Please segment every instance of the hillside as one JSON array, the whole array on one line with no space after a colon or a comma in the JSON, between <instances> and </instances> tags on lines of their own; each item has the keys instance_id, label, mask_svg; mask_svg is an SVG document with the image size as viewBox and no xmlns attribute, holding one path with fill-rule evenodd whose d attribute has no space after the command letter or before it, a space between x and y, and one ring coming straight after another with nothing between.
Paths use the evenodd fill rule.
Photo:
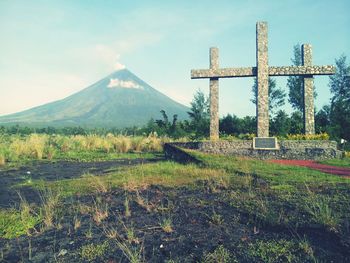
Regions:
<instances>
[{"instance_id":1,"label":"hillside","mask_svg":"<svg viewBox=\"0 0 350 263\"><path fill-rule=\"evenodd\" d=\"M0 125L6 125L17 124L21 125L42 127L47 126L61 127L66 126L99 127L115 127L119 128L144 125L148 120L160 118L160 110L165 110L168 115L178 114L180 120L186 119L188 108L185 106L176 102L155 89L126 69L122 69L111 74L92 85L64 99L50 103L17 113L4 116L0 116Z\"/></svg>"}]
</instances>

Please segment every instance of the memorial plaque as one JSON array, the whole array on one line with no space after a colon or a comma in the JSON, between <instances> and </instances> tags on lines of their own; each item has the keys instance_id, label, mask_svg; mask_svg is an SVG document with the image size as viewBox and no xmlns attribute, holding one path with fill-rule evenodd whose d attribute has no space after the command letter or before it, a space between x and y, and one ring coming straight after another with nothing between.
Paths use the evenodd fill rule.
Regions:
<instances>
[{"instance_id":1,"label":"memorial plaque","mask_svg":"<svg viewBox=\"0 0 350 263\"><path fill-rule=\"evenodd\" d=\"M253 149L271 150L276 150L278 149L277 138L275 137L255 137L253 140Z\"/></svg>"}]
</instances>

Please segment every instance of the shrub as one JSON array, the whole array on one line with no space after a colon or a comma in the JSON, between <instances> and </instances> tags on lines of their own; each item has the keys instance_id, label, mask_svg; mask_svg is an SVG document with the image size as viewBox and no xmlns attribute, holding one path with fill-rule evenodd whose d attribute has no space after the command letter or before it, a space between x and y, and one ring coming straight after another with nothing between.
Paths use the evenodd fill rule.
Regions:
<instances>
[{"instance_id":1,"label":"shrub","mask_svg":"<svg viewBox=\"0 0 350 263\"><path fill-rule=\"evenodd\" d=\"M326 133L322 133L318 134L289 134L287 135L287 139L292 140L329 140L330 136Z\"/></svg>"},{"instance_id":2,"label":"shrub","mask_svg":"<svg viewBox=\"0 0 350 263\"><path fill-rule=\"evenodd\" d=\"M8 210L0 210L0 238L5 238L10 239L24 235L29 235L32 229L38 224L42 221L42 218L36 214L27 202L27 201L20 196L21 201L19 210L12 209Z\"/></svg>"},{"instance_id":3,"label":"shrub","mask_svg":"<svg viewBox=\"0 0 350 263\"><path fill-rule=\"evenodd\" d=\"M230 254L230 253L224 246L220 245L214 251L210 253L205 253L203 259L202 263L223 263L234 262L238 262L235 257Z\"/></svg>"},{"instance_id":4,"label":"shrub","mask_svg":"<svg viewBox=\"0 0 350 263\"><path fill-rule=\"evenodd\" d=\"M82 258L90 262L91 261L93 261L104 256L104 255L107 251L109 247L109 245L107 241L106 241L101 244L93 244L93 243L86 245L83 246L82 245L80 254Z\"/></svg>"},{"instance_id":5,"label":"shrub","mask_svg":"<svg viewBox=\"0 0 350 263\"><path fill-rule=\"evenodd\" d=\"M27 139L25 143L26 143L26 147L28 147L31 155L35 158L38 159L42 159L43 157L44 151L47 141L47 136L45 135L31 134Z\"/></svg>"},{"instance_id":6,"label":"shrub","mask_svg":"<svg viewBox=\"0 0 350 263\"><path fill-rule=\"evenodd\" d=\"M232 141L238 140L240 138L235 137L237 136L231 135L227 135L225 134L221 136L220 137L221 140Z\"/></svg>"},{"instance_id":7,"label":"shrub","mask_svg":"<svg viewBox=\"0 0 350 263\"><path fill-rule=\"evenodd\" d=\"M27 146L24 141L19 138L15 138L10 145L10 150L14 159L17 159L21 157L28 156L28 150Z\"/></svg>"},{"instance_id":8,"label":"shrub","mask_svg":"<svg viewBox=\"0 0 350 263\"><path fill-rule=\"evenodd\" d=\"M245 134L241 134L239 135L239 139L247 140L251 140L255 137L257 136L253 133L247 133Z\"/></svg>"},{"instance_id":9,"label":"shrub","mask_svg":"<svg viewBox=\"0 0 350 263\"><path fill-rule=\"evenodd\" d=\"M260 261L268 263L277 262L312 262L316 260L314 260L312 248L308 244L307 248L305 245L305 241L300 242L292 240L281 239L279 240L259 240L254 243L250 243L248 247L248 255L252 256Z\"/></svg>"}]
</instances>

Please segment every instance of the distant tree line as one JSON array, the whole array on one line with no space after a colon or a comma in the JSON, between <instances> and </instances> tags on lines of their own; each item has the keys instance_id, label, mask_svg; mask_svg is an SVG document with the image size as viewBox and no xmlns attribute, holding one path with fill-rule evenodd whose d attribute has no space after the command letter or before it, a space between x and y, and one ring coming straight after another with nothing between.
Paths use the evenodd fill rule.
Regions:
<instances>
[{"instance_id":1,"label":"distant tree line","mask_svg":"<svg viewBox=\"0 0 350 263\"><path fill-rule=\"evenodd\" d=\"M52 127L42 128L34 128L18 126L0 127L0 133L17 134L43 133L50 134L78 135L95 134L101 135L110 133L114 134L133 135L147 135L151 133L156 133L161 136L163 135L175 138L187 137L191 139L196 139L207 138L209 135L209 127L210 119L208 98L199 89L194 96L188 114L188 120L179 120L177 115L169 116L164 110L160 111L160 119L150 119L147 124L142 127L133 127L120 129L114 128L100 128L88 129L81 127L72 127L56 128ZM336 66L336 74L329 77L329 83L330 91L332 96L329 103L325 105L319 110L315 109L315 125L316 133L328 133L332 139L339 140L342 138L350 142L350 66L345 55L341 55L335 62ZM270 134L276 136L285 136L288 134L303 134L303 109L304 105L303 84L303 78L299 76L290 76L287 81L288 95L288 101L291 105L294 111L289 115L280 107L284 105L287 95L285 91L277 86L275 79L269 77ZM220 119L220 132L222 136L231 135L239 137L243 134L256 134L256 117L248 116L241 118L233 114L228 114ZM301 65L302 61L300 47L298 43L294 48L292 63L297 66ZM257 97L257 83L255 79L252 89L252 101L255 105ZM316 90L314 95L317 96Z\"/></svg>"},{"instance_id":2,"label":"distant tree line","mask_svg":"<svg viewBox=\"0 0 350 263\"><path fill-rule=\"evenodd\" d=\"M325 105L319 110L315 109L315 127L316 133L328 133L331 139L337 140L344 139L350 142L350 65L347 63L345 55L341 55L338 59L335 59L336 69L336 73L329 77L329 83L330 91L332 96L329 103ZM275 79L269 77L269 97L270 119L270 134L276 136L285 136L288 134L301 134L304 132L303 117L304 99L303 88L303 78L300 76L290 76L287 81L288 95L288 101L291 105L294 111L290 114L279 108L284 105L287 95L285 91L277 86ZM160 134L165 134L172 137L180 137L187 136L193 138L200 138L207 137L209 133L209 101L201 91L197 91L191 103L188 121L178 121L176 115L172 116L174 120L170 121L166 113L162 110L162 119L151 121L143 129L147 131L155 131ZM243 134L256 134L256 117L248 116L241 118L233 114L229 114L220 119L220 131L221 135L230 135L239 136ZM301 50L299 44L294 46L294 55L291 60L294 65L298 66L302 64ZM256 105L257 93L257 83L255 79L252 89L252 97L251 101ZM316 90L313 97L317 97Z\"/></svg>"}]
</instances>

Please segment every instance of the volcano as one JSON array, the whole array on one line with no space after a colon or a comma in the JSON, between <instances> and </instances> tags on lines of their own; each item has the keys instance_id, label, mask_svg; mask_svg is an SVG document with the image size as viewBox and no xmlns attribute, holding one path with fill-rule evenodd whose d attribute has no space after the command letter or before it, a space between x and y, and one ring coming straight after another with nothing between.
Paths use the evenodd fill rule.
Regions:
<instances>
[{"instance_id":1,"label":"volcano","mask_svg":"<svg viewBox=\"0 0 350 263\"><path fill-rule=\"evenodd\" d=\"M20 112L4 116L0 116L0 124L5 125L20 125L34 127L45 127L49 126L58 127L62 127L79 126L87 128L102 127L113 127L120 128L136 126L141 126L147 123L151 118L156 119L161 118L160 110L164 110L170 117L177 113L179 120L187 119L189 109L185 106L175 101L153 88L127 69L122 69L116 71L92 85L64 99L46 104Z\"/></svg>"}]
</instances>

